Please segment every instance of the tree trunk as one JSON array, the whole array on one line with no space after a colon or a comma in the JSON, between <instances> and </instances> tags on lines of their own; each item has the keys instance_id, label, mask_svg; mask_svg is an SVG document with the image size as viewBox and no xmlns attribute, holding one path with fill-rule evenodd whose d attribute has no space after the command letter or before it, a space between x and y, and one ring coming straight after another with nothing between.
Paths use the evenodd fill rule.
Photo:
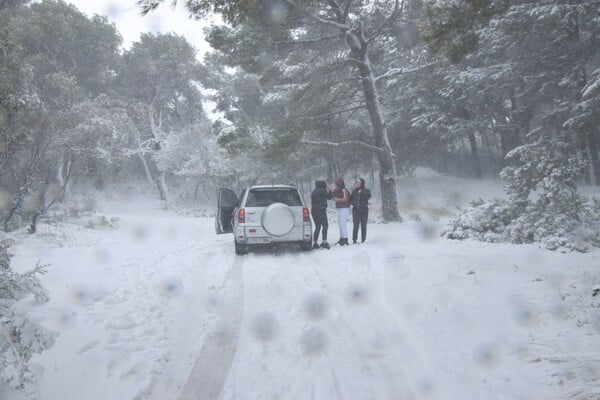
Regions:
<instances>
[{"instance_id":1,"label":"tree trunk","mask_svg":"<svg viewBox=\"0 0 600 400\"><path fill-rule=\"evenodd\" d=\"M521 116L517 116L518 107L514 88L511 88L509 94L509 99L511 107L510 120L512 123L506 125L506 129L501 135L502 156L505 157L508 152L521 145L521 129L524 129L528 133L529 129L523 125L527 123L530 117L528 112Z\"/></svg>"},{"instance_id":2,"label":"tree trunk","mask_svg":"<svg viewBox=\"0 0 600 400\"><path fill-rule=\"evenodd\" d=\"M597 127L596 132L591 132L588 136L588 146L590 154L591 164L591 169L594 175L595 183L596 185L600 186L600 165L599 152L600 150L598 144L598 134L600 130Z\"/></svg>"},{"instance_id":3,"label":"tree trunk","mask_svg":"<svg viewBox=\"0 0 600 400\"><path fill-rule=\"evenodd\" d=\"M372 69L367 51L367 44L361 30L347 33L347 42L357 63L358 68L362 83L362 87L365 98L366 105L373 131L374 139L374 144L382 150L376 154L379 162L379 177L382 200L382 211L384 220L389 221L401 221L398 208L397 193L396 195L395 166L392 149L389 140L385 120L380 108L377 89L375 83L375 78ZM355 46L360 42L360 47Z\"/></svg>"},{"instance_id":4,"label":"tree trunk","mask_svg":"<svg viewBox=\"0 0 600 400\"><path fill-rule=\"evenodd\" d=\"M330 154L326 156L328 165L328 174L327 178L328 182L334 182L335 179L340 176L340 170L337 162L336 149L332 147ZM328 129L329 135L329 141L335 141L334 134L334 127L331 121L331 117L328 117L327 122Z\"/></svg>"},{"instance_id":5,"label":"tree trunk","mask_svg":"<svg viewBox=\"0 0 600 400\"><path fill-rule=\"evenodd\" d=\"M59 202L61 202L70 197L71 195L70 186L69 184L72 172L72 167L73 159L71 155L66 161L66 169L68 177L64 185L64 188L62 192L62 197Z\"/></svg>"},{"instance_id":6,"label":"tree trunk","mask_svg":"<svg viewBox=\"0 0 600 400\"><path fill-rule=\"evenodd\" d=\"M64 156L62 156L59 161L57 165L57 170L55 175L58 187L62 189L58 196L57 201L61 204L70 194L70 189L67 182L69 181L65 182L64 174L65 170L70 175L72 160L70 156L66 161Z\"/></svg>"},{"instance_id":7,"label":"tree trunk","mask_svg":"<svg viewBox=\"0 0 600 400\"><path fill-rule=\"evenodd\" d=\"M158 176L156 180L156 183L158 188L160 199L161 201L168 202L168 191L166 183L165 175L166 175L165 171L160 171Z\"/></svg>"},{"instance_id":8,"label":"tree trunk","mask_svg":"<svg viewBox=\"0 0 600 400\"><path fill-rule=\"evenodd\" d=\"M64 190L59 193L57 200L61 204L69 195L68 181L65 185L64 171L69 172L71 167L71 157L66 161L64 156L60 158L60 159L57 165L57 170L55 175L57 184L59 188L64 188Z\"/></svg>"},{"instance_id":9,"label":"tree trunk","mask_svg":"<svg viewBox=\"0 0 600 400\"><path fill-rule=\"evenodd\" d=\"M162 112L159 112L158 118L158 122L156 121L155 116L154 104L158 93L156 93L155 97L152 101L150 105L148 105L148 112L150 124L151 131L154 141L154 151L157 152L161 150L161 142L162 136L161 132L162 126ZM156 178L156 182L158 189L161 201L168 203L168 193L165 176L166 172L159 169L158 177Z\"/></svg>"},{"instance_id":10,"label":"tree trunk","mask_svg":"<svg viewBox=\"0 0 600 400\"><path fill-rule=\"evenodd\" d=\"M472 164L474 174L476 178L482 178L481 161L478 152L476 138L474 132L470 130L468 134L469 141L471 150Z\"/></svg>"},{"instance_id":11,"label":"tree trunk","mask_svg":"<svg viewBox=\"0 0 600 400\"><path fill-rule=\"evenodd\" d=\"M209 191L208 190L208 185L205 179L203 186L202 184L202 187L206 197L206 204L210 204L211 200L211 196Z\"/></svg>"},{"instance_id":12,"label":"tree trunk","mask_svg":"<svg viewBox=\"0 0 600 400\"><path fill-rule=\"evenodd\" d=\"M195 187L193 200L196 201L197 201L198 197L198 193L201 185L201 180L198 180Z\"/></svg>"},{"instance_id":13,"label":"tree trunk","mask_svg":"<svg viewBox=\"0 0 600 400\"><path fill-rule=\"evenodd\" d=\"M146 177L150 186L151 186L153 185L153 181L151 173L149 168L147 162L144 157L143 154L139 153L137 153L142 163Z\"/></svg>"},{"instance_id":14,"label":"tree trunk","mask_svg":"<svg viewBox=\"0 0 600 400\"><path fill-rule=\"evenodd\" d=\"M587 171L583 175L584 184L591 185L594 175L592 163L591 158L591 153L589 149L589 144L588 135L585 133L577 136L576 140L581 154L581 158L587 162L588 166Z\"/></svg>"},{"instance_id":15,"label":"tree trunk","mask_svg":"<svg viewBox=\"0 0 600 400\"><path fill-rule=\"evenodd\" d=\"M31 234L35 234L37 230L37 223L38 219L41 214L41 212L42 211L38 210L33 214L32 219L32 221L29 228L28 233Z\"/></svg>"}]
</instances>

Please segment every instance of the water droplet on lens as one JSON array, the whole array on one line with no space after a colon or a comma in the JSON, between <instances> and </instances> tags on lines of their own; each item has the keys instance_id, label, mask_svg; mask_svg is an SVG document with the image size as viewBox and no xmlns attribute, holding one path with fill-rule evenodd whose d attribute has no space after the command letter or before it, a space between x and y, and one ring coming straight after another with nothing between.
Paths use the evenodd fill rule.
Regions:
<instances>
[{"instance_id":1,"label":"water droplet on lens","mask_svg":"<svg viewBox=\"0 0 600 400\"><path fill-rule=\"evenodd\" d=\"M168 277L163 280L159 286L159 290L162 295L166 297L172 297L177 295L181 292L182 288L182 284L181 280L177 277Z\"/></svg>"},{"instance_id":2,"label":"water droplet on lens","mask_svg":"<svg viewBox=\"0 0 600 400\"><path fill-rule=\"evenodd\" d=\"M368 297L368 292L367 288L363 286L358 284L354 284L348 288L347 292L347 296L349 301L356 304L361 303L366 301Z\"/></svg>"},{"instance_id":3,"label":"water droplet on lens","mask_svg":"<svg viewBox=\"0 0 600 400\"><path fill-rule=\"evenodd\" d=\"M329 307L329 303L326 296L320 293L314 293L306 298L304 302L304 310L307 316L311 319L316 320L324 318L328 311Z\"/></svg>"},{"instance_id":4,"label":"water droplet on lens","mask_svg":"<svg viewBox=\"0 0 600 400\"><path fill-rule=\"evenodd\" d=\"M497 350L494 346L487 344L483 344L476 348L474 352L473 357L476 362L483 367L491 367L498 363L498 357Z\"/></svg>"},{"instance_id":5,"label":"water droplet on lens","mask_svg":"<svg viewBox=\"0 0 600 400\"><path fill-rule=\"evenodd\" d=\"M321 353L327 347L328 343L328 339L326 333L318 328L310 328L302 334L301 340L301 344L303 352L307 355L315 355Z\"/></svg>"},{"instance_id":6,"label":"water droplet on lens","mask_svg":"<svg viewBox=\"0 0 600 400\"><path fill-rule=\"evenodd\" d=\"M275 318L272 314L264 312L255 316L251 323L251 330L254 335L258 340L263 341L270 341L275 338L278 332L278 326L277 322Z\"/></svg>"}]
</instances>

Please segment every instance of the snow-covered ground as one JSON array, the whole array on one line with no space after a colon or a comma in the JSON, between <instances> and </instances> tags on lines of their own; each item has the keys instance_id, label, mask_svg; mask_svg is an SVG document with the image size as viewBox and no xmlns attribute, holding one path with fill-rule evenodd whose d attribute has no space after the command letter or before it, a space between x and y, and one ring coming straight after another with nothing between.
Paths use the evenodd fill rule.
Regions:
<instances>
[{"instance_id":1,"label":"snow-covered ground","mask_svg":"<svg viewBox=\"0 0 600 400\"><path fill-rule=\"evenodd\" d=\"M432 174L400 181L399 192L406 222L399 224L370 224L367 243L308 252L286 249L235 256L231 235L215 236L213 218L181 215L139 201L105 205L97 215L58 226L41 225L39 234L17 236L14 263L17 270L26 270L40 260L51 265L42 279L52 299L44 305L25 303L39 322L60 334L53 348L34 358L42 400L149 399L526 399L600 398L600 296L591 296L600 281L600 252L560 254L533 246L450 241L438 238L443 223L456 205L502 193L497 182L478 187L473 181L447 179ZM20 394L0 388L0 399L21 400ZM330 241L338 240L336 225L330 225Z\"/></svg>"}]
</instances>

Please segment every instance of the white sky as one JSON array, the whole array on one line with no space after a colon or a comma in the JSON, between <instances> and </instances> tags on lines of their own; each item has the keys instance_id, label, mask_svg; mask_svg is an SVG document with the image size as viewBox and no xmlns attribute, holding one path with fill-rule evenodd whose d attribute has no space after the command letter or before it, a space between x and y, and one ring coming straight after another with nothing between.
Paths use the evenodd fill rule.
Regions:
<instances>
[{"instance_id":1,"label":"white sky","mask_svg":"<svg viewBox=\"0 0 600 400\"><path fill-rule=\"evenodd\" d=\"M203 28L209 25L207 21L190 19L182 1L178 1L177 8L172 8L170 0L166 1L158 9L146 16L140 15L140 9L135 0L66 0L84 13L90 16L95 14L106 15L109 21L115 24L117 29L123 38L123 47L128 48L137 40L142 32L162 33L173 32L183 36L199 51L198 59L210 48L204 39Z\"/></svg>"}]
</instances>

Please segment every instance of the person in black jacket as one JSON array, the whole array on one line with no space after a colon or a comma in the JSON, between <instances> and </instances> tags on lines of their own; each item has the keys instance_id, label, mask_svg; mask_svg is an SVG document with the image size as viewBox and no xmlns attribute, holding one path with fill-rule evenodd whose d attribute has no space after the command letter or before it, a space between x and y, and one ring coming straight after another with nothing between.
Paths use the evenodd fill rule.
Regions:
<instances>
[{"instance_id":1,"label":"person in black jacket","mask_svg":"<svg viewBox=\"0 0 600 400\"><path fill-rule=\"evenodd\" d=\"M315 183L315 188L311 194L311 210L314 222L315 222L315 229L313 238L314 242L313 247L315 249L321 248L330 249L329 245L327 242L328 220L326 211L327 205L327 200L332 198L332 194L327 189L327 185L325 181L316 180ZM320 247L318 243L318 238L322 228L322 241Z\"/></svg>"},{"instance_id":2,"label":"person in black jacket","mask_svg":"<svg viewBox=\"0 0 600 400\"><path fill-rule=\"evenodd\" d=\"M371 193L369 189L365 188L365 182L363 178L358 178L355 183L355 187L352 192L350 198L350 202L352 206L353 228L353 243L357 244L359 226L361 229L361 242L365 242L367 235L368 206L368 202L371 197Z\"/></svg>"}]
</instances>

